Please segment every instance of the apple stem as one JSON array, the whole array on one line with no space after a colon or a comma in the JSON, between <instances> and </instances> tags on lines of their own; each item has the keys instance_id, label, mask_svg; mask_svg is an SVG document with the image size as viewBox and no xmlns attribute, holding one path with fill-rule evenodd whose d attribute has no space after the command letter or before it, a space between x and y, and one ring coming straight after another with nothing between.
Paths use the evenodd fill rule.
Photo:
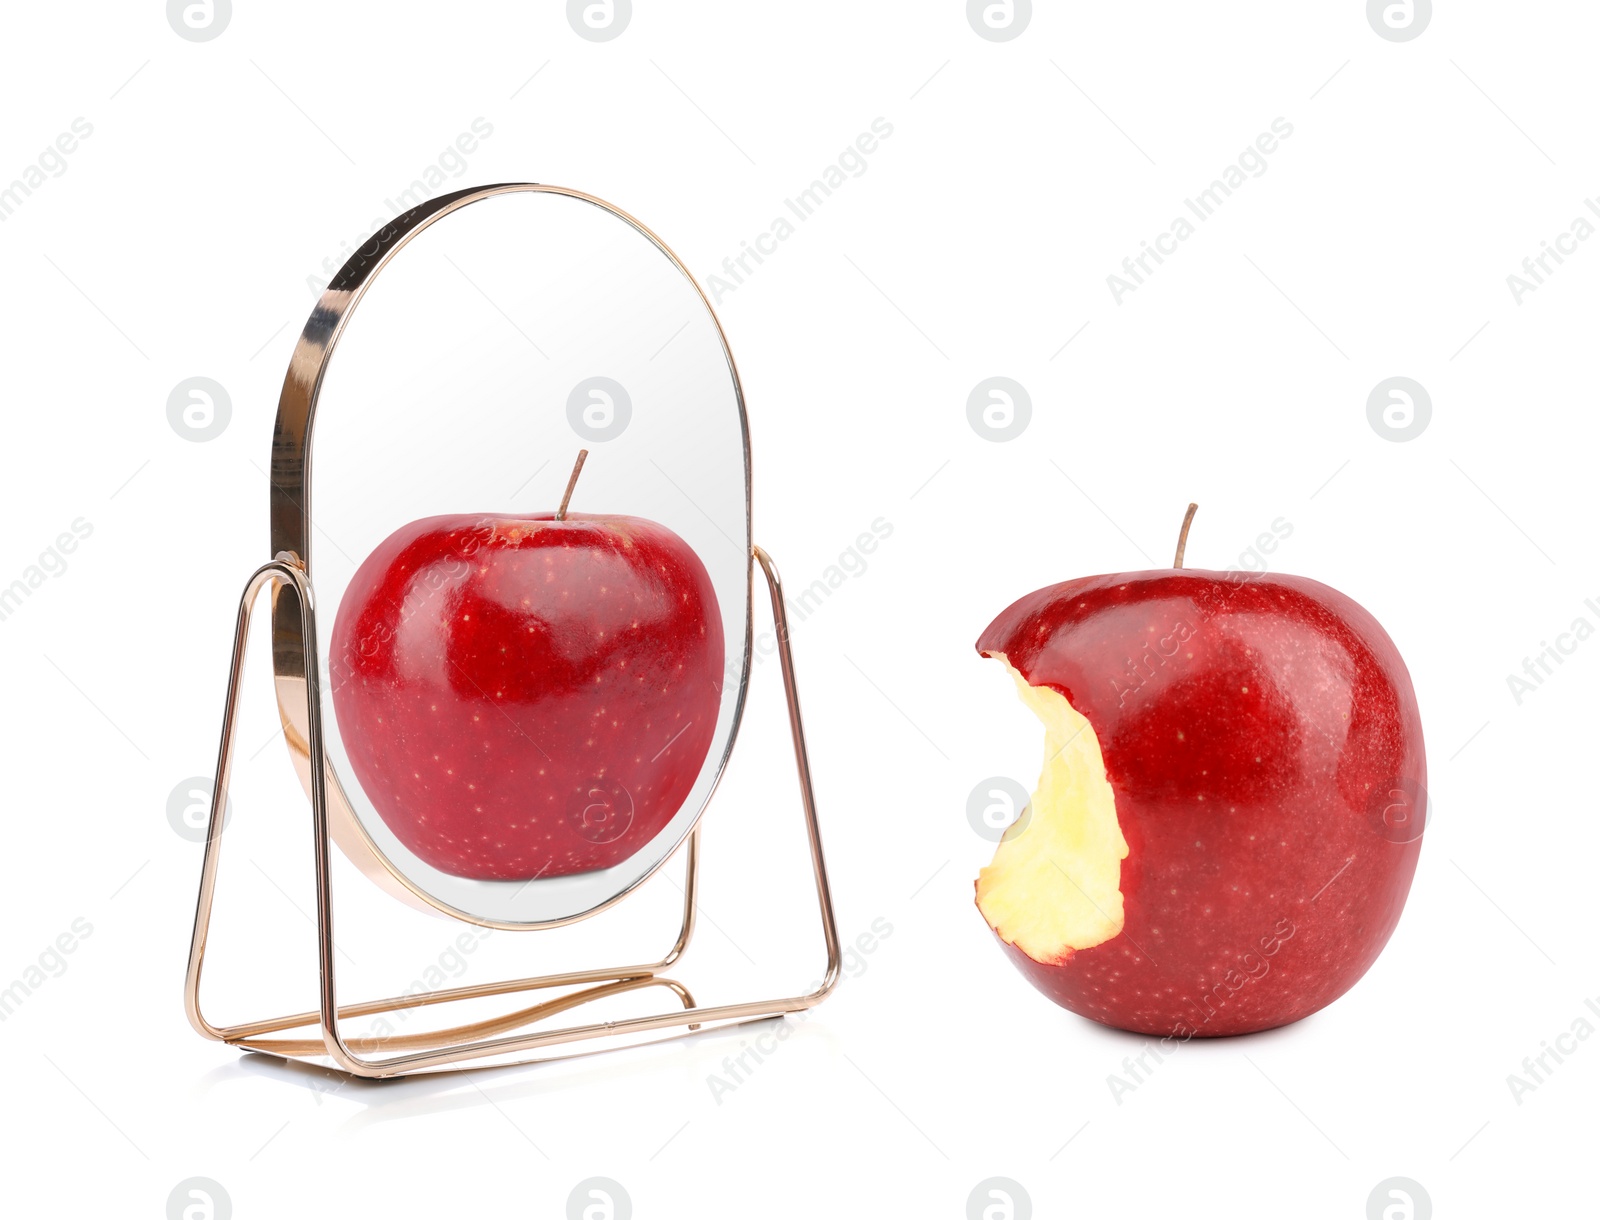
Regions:
<instances>
[{"instance_id":1,"label":"apple stem","mask_svg":"<svg viewBox=\"0 0 1600 1220\"><path fill-rule=\"evenodd\" d=\"M1173 567L1178 570L1183 568L1187 540L1191 525L1198 508L1198 504L1190 502L1183 520L1177 544Z\"/></svg>"},{"instance_id":2,"label":"apple stem","mask_svg":"<svg viewBox=\"0 0 1600 1220\"><path fill-rule=\"evenodd\" d=\"M588 451L584 449L579 452L569 479L560 507L553 518L557 521L565 520L568 508L575 486L588 455Z\"/></svg>"}]
</instances>

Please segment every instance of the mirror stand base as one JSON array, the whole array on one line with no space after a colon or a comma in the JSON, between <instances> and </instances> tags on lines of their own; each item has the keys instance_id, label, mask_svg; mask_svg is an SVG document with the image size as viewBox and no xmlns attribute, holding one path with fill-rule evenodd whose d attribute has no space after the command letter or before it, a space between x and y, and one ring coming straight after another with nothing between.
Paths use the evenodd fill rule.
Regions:
<instances>
[{"instance_id":1,"label":"mirror stand base","mask_svg":"<svg viewBox=\"0 0 1600 1220\"><path fill-rule=\"evenodd\" d=\"M309 576L293 556L282 555L252 575L240 603L185 989L185 1007L191 1024L203 1037L279 1058L317 1060L351 1076L376 1079L420 1073L542 1062L683 1036L698 1030L773 1018L814 1007L827 997L839 979L841 955L817 817L780 577L767 553L755 546L752 557L760 565L769 589L827 962L821 984L805 995L702 1007L683 984L665 975L686 952L694 929L700 857L699 825L687 837L683 916L677 941L661 960L643 965L589 970L495 982L341 1005L337 999L330 868L333 845L330 835L320 697L316 672L316 622ZM308 665L305 688L310 800L313 817L320 1004L315 1010L226 1026L213 1025L202 1013L199 989L216 885L241 684L251 612L259 593L269 585L298 601L301 639ZM558 989L577 990L494 1016L423 1032L378 1037L346 1036L341 1026L351 1019ZM679 1006L659 1014L530 1031L529 1027L589 1003L653 986L672 992Z\"/></svg>"}]
</instances>

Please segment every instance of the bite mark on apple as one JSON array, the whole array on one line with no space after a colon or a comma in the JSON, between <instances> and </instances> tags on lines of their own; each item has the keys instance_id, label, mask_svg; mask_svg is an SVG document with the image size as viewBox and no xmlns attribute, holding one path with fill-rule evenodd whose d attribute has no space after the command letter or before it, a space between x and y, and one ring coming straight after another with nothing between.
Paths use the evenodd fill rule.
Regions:
<instances>
[{"instance_id":1,"label":"bite mark on apple","mask_svg":"<svg viewBox=\"0 0 1600 1220\"><path fill-rule=\"evenodd\" d=\"M981 870L976 884L977 906L997 935L1043 965L1067 962L1075 952L1101 944L1122 932L1124 921L1120 863L1130 852L1121 830L1098 739L1090 722L1059 692L1049 686L1031 686L1001 651L984 653L1001 661L1014 680L1022 699L1046 727L1044 763L1028 819L1020 819L1005 833L990 864Z\"/></svg>"}]
</instances>

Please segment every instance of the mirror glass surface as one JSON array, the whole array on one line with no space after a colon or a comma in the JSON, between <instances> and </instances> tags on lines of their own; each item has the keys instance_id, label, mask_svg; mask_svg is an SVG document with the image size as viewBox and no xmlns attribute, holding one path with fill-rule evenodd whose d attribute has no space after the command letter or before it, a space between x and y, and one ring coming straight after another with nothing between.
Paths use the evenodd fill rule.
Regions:
<instances>
[{"instance_id":1,"label":"mirror glass surface","mask_svg":"<svg viewBox=\"0 0 1600 1220\"><path fill-rule=\"evenodd\" d=\"M391 873L430 903L491 923L547 923L587 913L631 888L669 856L695 825L730 750L743 697L750 614L749 457L740 388L717 323L698 287L656 241L619 213L588 199L544 188L511 188L459 207L413 235L367 285L328 361L311 429L311 572L317 604L325 738L336 790ZM580 448L589 451L564 522L553 522Z\"/></svg>"}]
</instances>

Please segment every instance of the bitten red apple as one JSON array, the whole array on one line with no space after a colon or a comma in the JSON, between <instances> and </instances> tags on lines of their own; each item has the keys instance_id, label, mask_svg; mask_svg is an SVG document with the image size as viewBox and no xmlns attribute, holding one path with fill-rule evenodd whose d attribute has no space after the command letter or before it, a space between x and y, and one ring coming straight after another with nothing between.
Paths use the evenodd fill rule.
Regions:
<instances>
[{"instance_id":1,"label":"bitten red apple","mask_svg":"<svg viewBox=\"0 0 1600 1220\"><path fill-rule=\"evenodd\" d=\"M1343 593L1302 577L1181 570L1182 540L1174 569L1081 578L1037 591L1010 606L981 634L977 651L1003 662L1046 727L1045 766L1028 815L1010 829L976 883L978 907L1016 965L1041 992L1077 1014L1120 1029L1181 1039L1253 1032L1297 1021L1337 999L1366 973L1396 926L1416 868L1425 818L1426 768L1420 715L1408 672L1392 641L1372 616Z\"/></svg>"},{"instance_id":2,"label":"bitten red apple","mask_svg":"<svg viewBox=\"0 0 1600 1220\"><path fill-rule=\"evenodd\" d=\"M452 515L419 520L393 533L361 565L338 608L331 644L334 712L356 777L385 823L411 852L444 873L474 879L523 880L607 868L627 858L667 824L687 797L710 750L721 701L725 638L711 578L691 547L664 526L636 517L568 514L559 511L528 516Z\"/></svg>"}]
</instances>

